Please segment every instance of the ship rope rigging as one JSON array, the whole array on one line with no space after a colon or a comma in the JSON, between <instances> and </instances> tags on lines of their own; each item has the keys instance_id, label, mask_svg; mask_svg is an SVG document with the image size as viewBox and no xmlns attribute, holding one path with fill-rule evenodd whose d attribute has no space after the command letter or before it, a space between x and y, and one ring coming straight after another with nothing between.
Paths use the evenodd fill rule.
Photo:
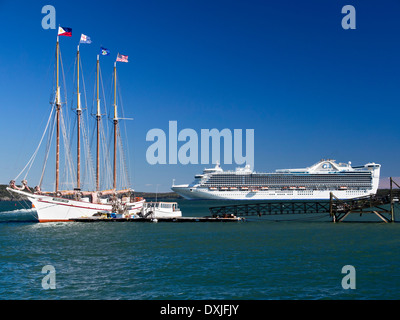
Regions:
<instances>
[{"instance_id":1,"label":"ship rope rigging","mask_svg":"<svg viewBox=\"0 0 400 320\"><path fill-rule=\"evenodd\" d=\"M99 182L99 189L104 189L112 184L112 176L110 154L110 150L107 138L109 130L108 122L103 119L104 114L108 114L107 107L107 99L106 101L104 86L101 68L99 63L97 72L99 81L98 80L98 85L94 82L93 97L97 95L96 91L99 91L98 98L100 104L100 100L103 105L104 113L96 114L96 107L97 103L96 99L93 99L92 108L90 114L96 120L98 116L100 150L99 151L99 167L101 168L101 172L103 173ZM92 130L89 145L89 149L94 150L95 148L96 134L96 130ZM101 100L100 97L100 91L101 93Z\"/></svg>"},{"instance_id":2,"label":"ship rope rigging","mask_svg":"<svg viewBox=\"0 0 400 320\"><path fill-rule=\"evenodd\" d=\"M121 132L121 125L119 125L117 129L118 131L118 142L120 158L120 172L119 177L121 177L121 184L124 189L131 185L129 177L129 169L130 165L127 161L127 159L125 151L130 149L128 143L129 140L127 136L126 124L124 121L124 137L122 137ZM126 118L124 112L123 102L122 97L121 90L120 86L117 86L118 93L117 97L121 112L122 116L118 120L134 120L131 118ZM126 142L126 149L123 146L122 140ZM118 80L118 75L117 78ZM129 156L128 159L129 161Z\"/></svg>"},{"instance_id":3,"label":"ship rope rigging","mask_svg":"<svg viewBox=\"0 0 400 320\"><path fill-rule=\"evenodd\" d=\"M46 135L46 133L51 122L52 116L54 109L55 108L51 108L51 111L45 128L41 138L37 147L33 154L25 166L21 171L14 179L14 181L19 179L18 178L22 175L22 173L26 170L23 180L26 180L28 174L34 162L36 157L44 138ZM54 118L52 123L54 124Z\"/></svg>"},{"instance_id":4,"label":"ship rope rigging","mask_svg":"<svg viewBox=\"0 0 400 320\"><path fill-rule=\"evenodd\" d=\"M79 60L79 64L81 72L83 91L84 99L84 103L82 109L82 114L80 120L80 132L82 136L83 146L84 165L83 169L81 176L81 185L84 187L81 189L89 188L93 188L95 182L93 178L95 175L95 170L93 162L92 150L89 142L90 128L87 124L91 123L90 122L88 115L86 88L83 69L82 62L83 61ZM72 135L70 141L70 150L76 136L76 128L78 121L78 111L74 108L75 102L72 98L70 108L76 116L73 122ZM74 71L74 79L76 79L77 62L78 58L75 58ZM77 100L79 99L77 91L74 91L74 97L77 96ZM76 88L77 84L75 80L73 88ZM86 118L82 116L85 114Z\"/></svg>"},{"instance_id":5,"label":"ship rope rigging","mask_svg":"<svg viewBox=\"0 0 400 320\"><path fill-rule=\"evenodd\" d=\"M76 186L77 171L74 164L73 145L77 138L77 121L70 121L71 117L66 107L68 99L67 95L66 80L61 50L57 47L61 75L64 101L59 101L57 106L57 93L60 97L59 87L54 83L50 99L51 107L43 133L37 146L29 160L24 167L14 179L14 182L22 176L25 182L41 149L45 143L42 167L37 185L35 189L41 191L46 182L48 167L48 160L52 157L51 152L54 141L53 137L57 127L57 107L58 107L60 137L63 156L63 164L60 168L61 177L60 182L60 189L71 190ZM79 132L81 136L83 156L83 169L81 175L81 186L87 190L111 189L121 189L130 187L130 182L125 151L122 141L120 125L116 126L116 148L118 152L117 163L115 164L118 168L118 184L111 187L113 179L112 175L110 153L112 143L111 132L108 125L108 121L103 122L102 114L90 112L95 118L99 117L99 145L101 178L96 187L96 170L93 159L94 141L96 130L90 130L90 120L87 105L86 84L82 71L78 80L81 80L84 105L83 109L86 118L81 115ZM105 96L104 85L100 68L98 64L97 74L97 104L102 104L106 115L108 112ZM112 84L117 90L119 106L122 116L124 113L120 89L114 81L117 79L115 70ZM75 116L78 110L72 106L76 105L75 96L80 100L79 94L75 89L70 103ZM76 57L74 65L74 80L77 75L77 64L83 72L82 63ZM99 99L99 86L101 86L102 99ZM94 97L92 105L96 105L96 97ZM76 81L73 82L74 88L76 88ZM124 120L123 117L117 120Z\"/></svg>"},{"instance_id":6,"label":"ship rope rigging","mask_svg":"<svg viewBox=\"0 0 400 320\"><path fill-rule=\"evenodd\" d=\"M59 27L56 46L56 60L52 91L50 101L51 106L45 128L38 145L30 159L16 179L25 174L24 179L21 186L16 186L15 180L11 180L7 191L15 195L29 199L36 210L38 222L72 221L77 218L84 217L108 217L112 214L123 215L124 219L139 215L146 200L132 195L127 168L126 156L121 135L120 120L126 120L118 116L118 111L123 107L121 99L117 100L119 85L117 87L117 61L128 62L127 57L119 54L114 62L112 91L114 96L112 126L108 126L108 121L102 120L103 116L108 114L106 103L100 99L100 55L97 55L96 68L96 79L95 102L96 108L95 121L89 117L89 113L86 92L86 86L79 49L80 43L91 43L90 38L82 34L77 48L75 63L71 65L76 82L72 81L72 102L68 101L66 76L60 50L59 36L72 36L72 28ZM32 192L26 179L29 173L34 176L31 169L47 137L39 182ZM96 134L96 147L90 140L92 132ZM108 135L113 137L109 146L106 142ZM108 55L107 50L102 48L101 55ZM105 94L103 89L102 95L104 99ZM67 107L71 102L71 108ZM105 89L102 82L101 87ZM105 109L106 113L101 112ZM111 152L113 156L111 161Z\"/></svg>"}]
</instances>

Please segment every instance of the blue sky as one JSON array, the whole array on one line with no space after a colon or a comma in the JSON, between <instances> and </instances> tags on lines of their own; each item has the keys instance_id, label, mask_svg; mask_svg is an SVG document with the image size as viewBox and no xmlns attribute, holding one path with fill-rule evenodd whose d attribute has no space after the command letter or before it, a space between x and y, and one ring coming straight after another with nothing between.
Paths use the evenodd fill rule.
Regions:
<instances>
[{"instance_id":1,"label":"blue sky","mask_svg":"<svg viewBox=\"0 0 400 320\"><path fill-rule=\"evenodd\" d=\"M200 134L200 129L255 129L255 171L272 171L276 169L308 166L325 157L360 165L370 162L382 163L381 177L400 176L399 158L400 26L400 4L397 0L369 1L321 1L315 0L293 1L210 1L206 0L128 1L21 1L0 1L0 22L2 37L0 56L0 126L1 134L0 183L7 183L19 173L35 150L47 119L52 85L56 31L42 29L42 7L49 3L56 8L56 24L73 28L73 37L60 39L67 82L73 83L75 51L81 33L89 35L93 41L91 45L80 46L87 90L88 106L92 105L96 55L101 44L112 52L110 56L101 59L104 84L110 84L113 64L117 52L129 55L129 63L117 65L125 115L135 120L125 122L129 140L129 164L133 188L143 191L168 191L173 178L178 183L187 183L208 164L180 164L150 165L146 160L146 150L153 143L146 140L147 131L161 127L167 134L169 121L178 121L178 130L190 127ZM352 4L356 10L356 30L344 30L341 25L343 5ZM28 179L31 185L36 184L43 160L38 157ZM72 86L68 91L68 98L73 99ZM232 164L222 168L233 169L238 165Z\"/></svg>"}]
</instances>

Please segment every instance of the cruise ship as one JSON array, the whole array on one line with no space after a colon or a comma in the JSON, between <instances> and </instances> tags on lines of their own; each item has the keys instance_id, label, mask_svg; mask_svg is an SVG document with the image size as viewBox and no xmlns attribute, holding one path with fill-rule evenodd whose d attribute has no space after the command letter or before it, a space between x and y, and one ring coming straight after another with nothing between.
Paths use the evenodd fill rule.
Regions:
<instances>
[{"instance_id":1,"label":"cruise ship","mask_svg":"<svg viewBox=\"0 0 400 320\"><path fill-rule=\"evenodd\" d=\"M330 192L339 199L348 199L368 196L376 193L378 188L381 165L373 163L368 163L363 166L356 166L352 167L351 162L345 163L338 163L334 160L328 159L323 159L310 167L295 169L281 169L271 173L260 173L252 171L248 165L233 171L223 171L218 162L214 168L205 169L202 174L195 175L195 179L191 184L177 185L173 182L172 190L187 199L216 199L239 200L330 200Z\"/></svg>"}]
</instances>

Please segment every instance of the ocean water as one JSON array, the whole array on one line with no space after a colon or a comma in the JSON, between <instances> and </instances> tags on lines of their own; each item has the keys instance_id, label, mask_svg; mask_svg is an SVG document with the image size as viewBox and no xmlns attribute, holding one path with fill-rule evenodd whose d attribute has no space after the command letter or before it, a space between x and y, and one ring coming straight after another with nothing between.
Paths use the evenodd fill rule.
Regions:
<instances>
[{"instance_id":1,"label":"ocean water","mask_svg":"<svg viewBox=\"0 0 400 320\"><path fill-rule=\"evenodd\" d=\"M332 224L327 216L319 215L292 215L261 218L249 218L246 222L218 223L53 223L38 224L34 221L35 212L31 209L22 209L17 202L0 202L0 300L17 299L76 299L169 300L238 299L242 300L343 299L400 299L400 223L366 223L367 217L355 216L347 222ZM208 207L218 203L206 201L179 201L184 216L208 216ZM48 264L54 267L56 288L47 290L42 287L42 280L46 275L41 269ZM355 289L344 289L341 282L346 275L341 269L348 264L355 268Z\"/></svg>"}]
</instances>

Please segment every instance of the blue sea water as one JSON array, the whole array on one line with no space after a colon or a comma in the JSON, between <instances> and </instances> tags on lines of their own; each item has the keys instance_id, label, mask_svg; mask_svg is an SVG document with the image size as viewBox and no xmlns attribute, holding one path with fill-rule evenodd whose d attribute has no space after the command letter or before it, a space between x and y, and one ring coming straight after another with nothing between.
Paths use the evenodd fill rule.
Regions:
<instances>
[{"instance_id":1,"label":"blue sea water","mask_svg":"<svg viewBox=\"0 0 400 320\"><path fill-rule=\"evenodd\" d=\"M192 300L215 299L267 300L318 299L400 299L400 223L364 223L369 219L357 216L352 221L334 224L325 216L293 216L262 218L249 218L247 222L221 223L72 223L36 223L34 219L35 213L33 209L21 209L17 203L3 201L0 205L0 299L124 299L185 299ZM184 216L204 216L209 214L208 207L216 204L205 201L179 201ZM356 289L342 289L342 268L346 265L354 266L356 273ZM56 289L45 290L42 286L42 279L47 275L41 272L45 265L54 266Z\"/></svg>"}]
</instances>

